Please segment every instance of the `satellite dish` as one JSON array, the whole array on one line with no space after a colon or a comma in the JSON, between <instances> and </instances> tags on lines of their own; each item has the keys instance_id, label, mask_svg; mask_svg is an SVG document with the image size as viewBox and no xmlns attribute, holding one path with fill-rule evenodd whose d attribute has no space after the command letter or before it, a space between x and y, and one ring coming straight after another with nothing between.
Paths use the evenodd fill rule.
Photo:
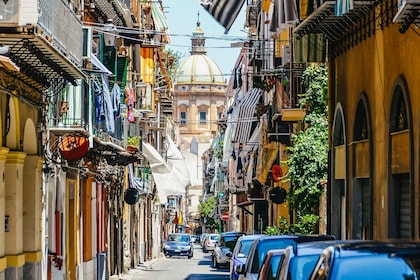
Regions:
<instances>
[{"instance_id":1,"label":"satellite dish","mask_svg":"<svg viewBox=\"0 0 420 280\"><path fill-rule=\"evenodd\" d=\"M279 182L283 176L283 172L281 167L279 165L275 164L272 167L272 177L275 182Z\"/></svg>"}]
</instances>

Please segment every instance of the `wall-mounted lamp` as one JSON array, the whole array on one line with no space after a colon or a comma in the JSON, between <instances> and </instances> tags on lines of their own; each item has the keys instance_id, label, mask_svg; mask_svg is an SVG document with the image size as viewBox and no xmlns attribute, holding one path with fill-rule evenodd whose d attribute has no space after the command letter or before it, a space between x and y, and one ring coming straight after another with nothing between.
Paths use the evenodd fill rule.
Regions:
<instances>
[{"instance_id":1,"label":"wall-mounted lamp","mask_svg":"<svg viewBox=\"0 0 420 280\"><path fill-rule=\"evenodd\" d=\"M117 30L116 26L113 23L112 19L108 19L106 24L104 25L105 29L104 36L104 45L107 46L116 46Z\"/></svg>"},{"instance_id":2,"label":"wall-mounted lamp","mask_svg":"<svg viewBox=\"0 0 420 280\"><path fill-rule=\"evenodd\" d=\"M145 104L144 104L146 93L146 87L147 87L146 83L142 82L143 81L138 81L136 84L136 90L137 108L140 108L144 107Z\"/></svg>"}]
</instances>

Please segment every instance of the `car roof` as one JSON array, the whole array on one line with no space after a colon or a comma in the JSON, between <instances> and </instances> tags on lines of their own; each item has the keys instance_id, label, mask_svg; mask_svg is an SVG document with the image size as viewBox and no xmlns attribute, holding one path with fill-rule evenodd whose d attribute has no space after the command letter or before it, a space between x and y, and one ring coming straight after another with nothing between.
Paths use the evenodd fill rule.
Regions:
<instances>
[{"instance_id":1,"label":"car roof","mask_svg":"<svg viewBox=\"0 0 420 280\"><path fill-rule=\"evenodd\" d=\"M330 240L335 240L334 236L330 235L312 235L308 234L308 235L301 234L298 234L294 235L264 235L257 239L261 242L264 242L265 240L282 239L294 239L294 241L298 243L303 242L317 241Z\"/></svg>"},{"instance_id":2,"label":"car roof","mask_svg":"<svg viewBox=\"0 0 420 280\"><path fill-rule=\"evenodd\" d=\"M289 250L293 250L294 255L301 256L307 255L320 254L325 248L338 244L345 244L359 242L358 240L326 240L324 241L317 241L300 243L294 244L288 247L287 249Z\"/></svg>"},{"instance_id":3,"label":"car roof","mask_svg":"<svg viewBox=\"0 0 420 280\"><path fill-rule=\"evenodd\" d=\"M258 234L256 235L244 235L239 238L239 240L254 240L264 235Z\"/></svg>"},{"instance_id":4,"label":"car roof","mask_svg":"<svg viewBox=\"0 0 420 280\"><path fill-rule=\"evenodd\" d=\"M219 235L224 236L234 236L241 235L245 235L245 233L243 232L224 232Z\"/></svg>"},{"instance_id":5,"label":"car roof","mask_svg":"<svg viewBox=\"0 0 420 280\"><path fill-rule=\"evenodd\" d=\"M332 247L335 252L335 257L343 257L359 255L384 254L407 255L420 254L420 242L412 241L360 241L360 242L337 244L333 245Z\"/></svg>"}]
</instances>

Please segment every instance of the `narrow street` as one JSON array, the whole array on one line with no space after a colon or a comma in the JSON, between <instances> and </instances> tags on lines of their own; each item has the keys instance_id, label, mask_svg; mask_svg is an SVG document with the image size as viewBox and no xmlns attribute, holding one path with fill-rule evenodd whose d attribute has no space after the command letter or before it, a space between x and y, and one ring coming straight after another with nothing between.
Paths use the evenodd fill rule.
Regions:
<instances>
[{"instance_id":1,"label":"narrow street","mask_svg":"<svg viewBox=\"0 0 420 280\"><path fill-rule=\"evenodd\" d=\"M125 275L119 279L142 280L150 279L157 280L165 280L169 279L174 280L227 280L229 279L229 268L227 267L216 269L212 268L211 263L211 253L203 253L199 245L195 245L194 256L191 260L185 257L161 258L151 264L150 267L140 267L130 271L129 275Z\"/></svg>"}]
</instances>

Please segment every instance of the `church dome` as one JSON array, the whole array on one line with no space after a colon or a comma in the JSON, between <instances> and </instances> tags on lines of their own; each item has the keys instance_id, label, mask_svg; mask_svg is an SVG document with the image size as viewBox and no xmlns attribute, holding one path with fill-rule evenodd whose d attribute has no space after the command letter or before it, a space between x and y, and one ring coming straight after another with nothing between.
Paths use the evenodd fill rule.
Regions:
<instances>
[{"instance_id":1,"label":"church dome","mask_svg":"<svg viewBox=\"0 0 420 280\"><path fill-rule=\"evenodd\" d=\"M220 83L225 84L225 81L222 73L219 67L211 58L204 54L190 54L186 59L181 62L178 72L177 83L198 84Z\"/></svg>"},{"instance_id":2,"label":"church dome","mask_svg":"<svg viewBox=\"0 0 420 280\"><path fill-rule=\"evenodd\" d=\"M196 30L194 31L191 39L192 45L192 49L189 56L184 59L180 64L180 67L178 68L176 82L178 84L216 84L214 83L226 84L223 74L220 68L211 58L206 55L205 44L204 32L200 29L200 23L198 20Z\"/></svg>"}]
</instances>

